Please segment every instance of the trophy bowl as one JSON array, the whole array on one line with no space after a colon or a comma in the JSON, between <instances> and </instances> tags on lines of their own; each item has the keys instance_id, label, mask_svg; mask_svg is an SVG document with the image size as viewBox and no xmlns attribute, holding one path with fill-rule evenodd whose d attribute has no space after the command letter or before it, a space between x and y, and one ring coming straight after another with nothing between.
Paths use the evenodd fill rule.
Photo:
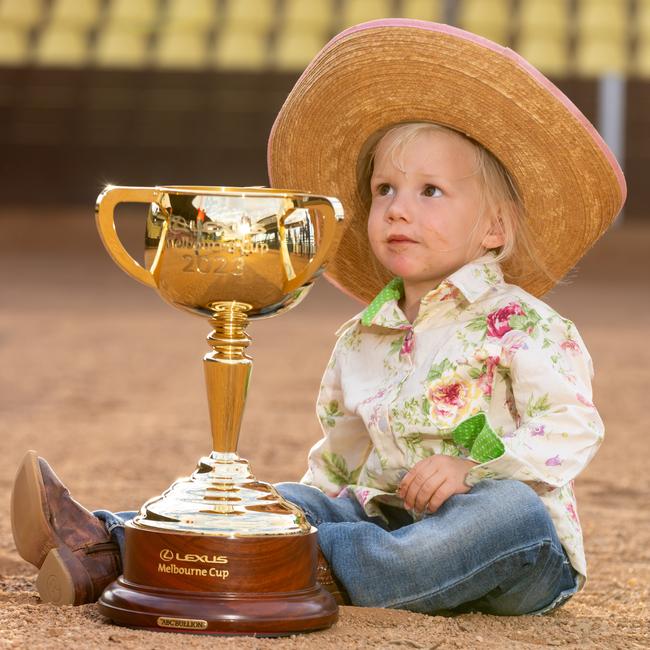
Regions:
<instances>
[{"instance_id":1,"label":"trophy bowl","mask_svg":"<svg viewBox=\"0 0 650 650\"><path fill-rule=\"evenodd\" d=\"M201 187L197 186L127 187L107 186L97 199L96 223L104 245L118 266L177 308L208 318L213 329L207 339L212 350L203 358L212 436L212 452L201 459L191 476L177 480L161 495L148 500L134 519L126 524L123 575L105 589L98 603L99 611L117 624L178 632L277 635L327 628L337 620L338 609L332 596L316 582L317 543L316 531L299 508L282 497L272 485L256 480L247 461L237 455L238 438L253 361L245 352L250 342L245 330L248 319L272 317L300 303L332 255L341 236L343 212L337 199L300 192L259 188ZM149 203L145 237L144 266L132 258L119 240L114 225L115 206L126 202Z\"/></svg>"}]
</instances>

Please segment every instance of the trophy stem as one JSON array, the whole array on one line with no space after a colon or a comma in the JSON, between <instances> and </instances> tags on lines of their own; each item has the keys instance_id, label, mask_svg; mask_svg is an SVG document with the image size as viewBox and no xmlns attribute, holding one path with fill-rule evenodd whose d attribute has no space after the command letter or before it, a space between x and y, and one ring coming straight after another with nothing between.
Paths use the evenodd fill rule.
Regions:
<instances>
[{"instance_id":1,"label":"trophy stem","mask_svg":"<svg viewBox=\"0 0 650 650\"><path fill-rule=\"evenodd\" d=\"M247 311L252 307L246 303L232 302L215 302L210 307L213 313L210 323L214 328L208 337L208 343L214 349L203 358L212 434L213 451L222 458L235 459L242 418L252 367L252 359L244 353L251 341L245 330L248 320Z\"/></svg>"}]
</instances>

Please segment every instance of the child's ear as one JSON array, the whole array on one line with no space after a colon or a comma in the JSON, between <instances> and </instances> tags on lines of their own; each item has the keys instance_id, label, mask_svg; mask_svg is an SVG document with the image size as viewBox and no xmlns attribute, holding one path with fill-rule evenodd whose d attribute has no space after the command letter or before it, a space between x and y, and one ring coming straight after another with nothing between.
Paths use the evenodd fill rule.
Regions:
<instances>
[{"instance_id":1,"label":"child's ear","mask_svg":"<svg viewBox=\"0 0 650 650\"><path fill-rule=\"evenodd\" d=\"M499 213L491 218L491 222L488 230L487 230L481 243L482 247L488 250L502 247L505 242L505 232L501 215L499 210Z\"/></svg>"}]
</instances>

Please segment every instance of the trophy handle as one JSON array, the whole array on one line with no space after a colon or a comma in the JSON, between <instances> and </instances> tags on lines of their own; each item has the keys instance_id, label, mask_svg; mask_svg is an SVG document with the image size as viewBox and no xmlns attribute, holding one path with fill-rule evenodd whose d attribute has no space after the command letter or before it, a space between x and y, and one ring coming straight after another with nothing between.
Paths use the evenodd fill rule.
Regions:
<instances>
[{"instance_id":1,"label":"trophy handle","mask_svg":"<svg viewBox=\"0 0 650 650\"><path fill-rule=\"evenodd\" d=\"M343 219L343 209L338 199L327 197L323 199L309 199L304 206L310 208L321 208L323 216L323 230L316 253L304 269L286 283L286 290L291 291L299 288L313 279L321 265L332 255L332 247L341 232L339 226Z\"/></svg>"},{"instance_id":2,"label":"trophy handle","mask_svg":"<svg viewBox=\"0 0 650 650\"><path fill-rule=\"evenodd\" d=\"M156 188L107 186L97 198L96 207L96 225L105 248L119 267L133 278L148 286L157 288L152 274L135 260L131 256L124 247L117 234L114 221L114 210L116 205L123 202L146 203L153 203L160 192Z\"/></svg>"}]
</instances>

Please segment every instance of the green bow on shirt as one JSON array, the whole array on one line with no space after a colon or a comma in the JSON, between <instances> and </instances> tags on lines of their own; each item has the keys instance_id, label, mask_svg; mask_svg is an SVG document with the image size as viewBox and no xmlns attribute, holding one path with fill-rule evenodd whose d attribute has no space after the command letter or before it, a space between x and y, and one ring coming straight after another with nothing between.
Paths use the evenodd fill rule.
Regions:
<instances>
[{"instance_id":1,"label":"green bow on shirt","mask_svg":"<svg viewBox=\"0 0 650 650\"><path fill-rule=\"evenodd\" d=\"M452 439L458 446L468 450L470 459L474 460L480 463L484 463L499 457L505 452L505 447L500 438L491 427L484 412L480 412L464 421L455 428L452 433Z\"/></svg>"}]
</instances>

